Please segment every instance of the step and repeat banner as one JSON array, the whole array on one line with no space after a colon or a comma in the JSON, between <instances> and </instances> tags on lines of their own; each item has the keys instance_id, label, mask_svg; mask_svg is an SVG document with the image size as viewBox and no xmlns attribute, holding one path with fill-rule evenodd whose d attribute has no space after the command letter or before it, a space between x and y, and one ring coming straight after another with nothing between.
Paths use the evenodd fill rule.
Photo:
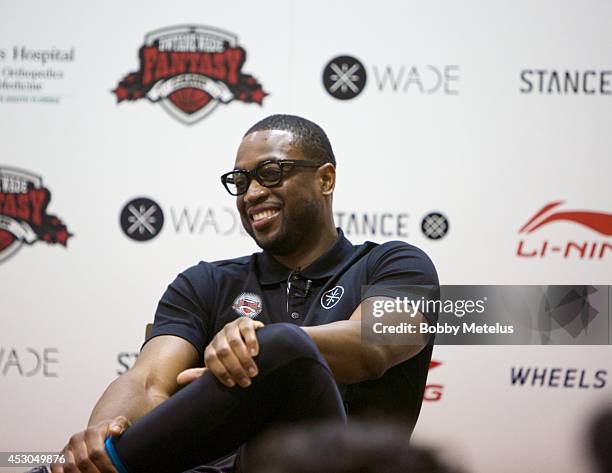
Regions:
<instances>
[{"instance_id":1,"label":"step and repeat banner","mask_svg":"<svg viewBox=\"0 0 612 473\"><path fill-rule=\"evenodd\" d=\"M259 119L274 113L295 113L319 123L330 137L339 164L334 219L353 242L403 240L425 249L436 265L442 285L612 285L612 133L612 39L610 2L408 2L238 1L225 4L109 1L97 4L64 0L11 2L0 5L0 399L0 451L51 451L60 449L72 433L82 429L103 388L133 365L159 298L176 274L201 260L210 261L249 254L258 250L241 226L233 198L223 189L218 176L231 169L243 132ZM569 473L588 471L584 431L593 412L611 397L612 349L608 346L443 346L436 347L415 440L439 447L473 473L523 471Z\"/></svg>"}]
</instances>

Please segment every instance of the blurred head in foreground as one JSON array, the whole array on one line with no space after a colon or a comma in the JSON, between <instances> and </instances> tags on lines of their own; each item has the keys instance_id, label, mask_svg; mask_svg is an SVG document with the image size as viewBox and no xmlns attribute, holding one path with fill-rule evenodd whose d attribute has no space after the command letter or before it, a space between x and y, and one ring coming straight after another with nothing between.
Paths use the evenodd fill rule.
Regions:
<instances>
[{"instance_id":1,"label":"blurred head in foreground","mask_svg":"<svg viewBox=\"0 0 612 473\"><path fill-rule=\"evenodd\" d=\"M589 431L589 441L592 455L598 468L598 473L608 473L612 472L612 406L610 403L607 407L601 410L591 423Z\"/></svg>"},{"instance_id":2,"label":"blurred head in foreground","mask_svg":"<svg viewBox=\"0 0 612 473\"><path fill-rule=\"evenodd\" d=\"M253 446L249 446L247 455L249 470L255 473L430 473L459 473L463 470L451 468L443 463L432 450L420 447L409 446L411 431L399 425L374 422L354 422L347 424L326 422L317 424L306 424L290 429L277 430L264 436Z\"/></svg>"}]
</instances>

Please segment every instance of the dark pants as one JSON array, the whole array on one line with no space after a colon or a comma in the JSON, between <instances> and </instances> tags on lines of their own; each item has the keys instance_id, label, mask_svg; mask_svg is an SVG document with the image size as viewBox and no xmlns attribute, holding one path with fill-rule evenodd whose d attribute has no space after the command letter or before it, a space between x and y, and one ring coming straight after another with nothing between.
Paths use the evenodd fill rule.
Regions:
<instances>
[{"instance_id":1,"label":"dark pants","mask_svg":"<svg viewBox=\"0 0 612 473\"><path fill-rule=\"evenodd\" d=\"M233 453L249 440L274 425L325 418L346 419L341 397L331 371L315 345L302 329L290 324L280 323L266 326L256 331L260 349L255 361L260 372L248 389L239 387L227 388L209 373L196 380L136 422L114 443L117 454L130 473L145 472L178 473L208 464ZM246 471L245 465L240 463L240 454L233 471ZM192 471L215 471L214 467L200 467Z\"/></svg>"}]
</instances>

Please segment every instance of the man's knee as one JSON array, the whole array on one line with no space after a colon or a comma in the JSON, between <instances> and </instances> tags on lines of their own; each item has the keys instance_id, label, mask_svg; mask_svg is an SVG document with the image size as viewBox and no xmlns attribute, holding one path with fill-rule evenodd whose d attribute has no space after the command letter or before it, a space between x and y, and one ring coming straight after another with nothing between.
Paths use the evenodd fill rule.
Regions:
<instances>
[{"instance_id":1,"label":"man's knee","mask_svg":"<svg viewBox=\"0 0 612 473\"><path fill-rule=\"evenodd\" d=\"M299 327L295 325L287 323L276 323L268 325L257 330L257 336L260 347L260 356L267 358L269 356L277 359L288 361L306 358L325 363L323 358L318 349L310 337Z\"/></svg>"}]
</instances>

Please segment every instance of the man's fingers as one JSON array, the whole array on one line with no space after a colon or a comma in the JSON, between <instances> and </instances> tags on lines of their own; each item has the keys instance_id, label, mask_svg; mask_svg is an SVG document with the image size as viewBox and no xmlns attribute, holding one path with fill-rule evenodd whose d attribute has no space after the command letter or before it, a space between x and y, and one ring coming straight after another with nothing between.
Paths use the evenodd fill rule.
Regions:
<instances>
[{"instance_id":1,"label":"man's fingers","mask_svg":"<svg viewBox=\"0 0 612 473\"><path fill-rule=\"evenodd\" d=\"M205 355L204 359L206 366L217 379L226 386L231 388L236 384L231 375L225 368L223 364L219 359L214 348L206 348Z\"/></svg>"},{"instance_id":2,"label":"man's fingers","mask_svg":"<svg viewBox=\"0 0 612 473\"><path fill-rule=\"evenodd\" d=\"M258 373L257 367L249 352L242 333L240 324L230 324L225 327L226 338L231 349L232 349L233 353L238 359L244 371L247 373L249 377L255 377ZM244 323L243 326L248 325Z\"/></svg>"},{"instance_id":3,"label":"man's fingers","mask_svg":"<svg viewBox=\"0 0 612 473\"><path fill-rule=\"evenodd\" d=\"M78 471L84 473L100 473L100 471L93 463L89 457L87 446L80 434L78 438L76 436L72 438L69 443L70 449L74 456L74 465L76 466L76 470L71 469L71 465L67 464L64 469L69 473L73 471Z\"/></svg>"},{"instance_id":4,"label":"man's fingers","mask_svg":"<svg viewBox=\"0 0 612 473\"><path fill-rule=\"evenodd\" d=\"M263 326L261 322L246 318L241 318L227 324L215 337L205 350L205 365L220 382L229 387L233 387L237 383L242 387L247 387L251 385L251 377L257 376L258 372L253 356L257 355L259 348L255 334L255 330Z\"/></svg>"},{"instance_id":5,"label":"man's fingers","mask_svg":"<svg viewBox=\"0 0 612 473\"><path fill-rule=\"evenodd\" d=\"M238 326L243 339L244 339L248 352L251 357L257 356L259 351L259 347L255 332L259 328L264 326L263 322L257 321L252 321L250 318L251 322L249 323L239 323Z\"/></svg>"},{"instance_id":6,"label":"man's fingers","mask_svg":"<svg viewBox=\"0 0 612 473\"><path fill-rule=\"evenodd\" d=\"M117 416L119 417L114 418L110 425L107 433L111 436L118 436L122 434L131 424L131 423L126 417L122 416Z\"/></svg>"},{"instance_id":7,"label":"man's fingers","mask_svg":"<svg viewBox=\"0 0 612 473\"><path fill-rule=\"evenodd\" d=\"M177 383L180 385L185 385L190 383L201 376L209 369L205 367L203 368L193 368L182 371L177 377Z\"/></svg>"},{"instance_id":8,"label":"man's fingers","mask_svg":"<svg viewBox=\"0 0 612 473\"><path fill-rule=\"evenodd\" d=\"M63 464L59 463L52 465L52 473L69 473L70 469L68 468L72 468L72 471L78 471L75 466L75 461L74 456L71 451L68 445L62 451L65 460Z\"/></svg>"},{"instance_id":9,"label":"man's fingers","mask_svg":"<svg viewBox=\"0 0 612 473\"><path fill-rule=\"evenodd\" d=\"M232 379L242 387L248 387L251 383L249 375L242 365L234 350L237 349L238 343L232 345L221 337L215 345L215 351L219 360L232 377ZM241 340L239 344L243 344Z\"/></svg>"},{"instance_id":10,"label":"man's fingers","mask_svg":"<svg viewBox=\"0 0 612 473\"><path fill-rule=\"evenodd\" d=\"M53 473L64 473L63 467L61 464L57 463L55 464L51 464L50 467L50 472Z\"/></svg>"},{"instance_id":11,"label":"man's fingers","mask_svg":"<svg viewBox=\"0 0 612 473\"><path fill-rule=\"evenodd\" d=\"M74 462L74 459L67 446L62 450L61 454L63 455L64 459L64 463L55 463L50 465L50 467L51 473L64 473L64 470L63 465L69 462L70 461Z\"/></svg>"},{"instance_id":12,"label":"man's fingers","mask_svg":"<svg viewBox=\"0 0 612 473\"><path fill-rule=\"evenodd\" d=\"M102 434L99 430L91 429L87 429L84 434L89 458L98 470L103 473L117 473L116 470L107 455L104 444L104 438Z\"/></svg>"}]
</instances>

